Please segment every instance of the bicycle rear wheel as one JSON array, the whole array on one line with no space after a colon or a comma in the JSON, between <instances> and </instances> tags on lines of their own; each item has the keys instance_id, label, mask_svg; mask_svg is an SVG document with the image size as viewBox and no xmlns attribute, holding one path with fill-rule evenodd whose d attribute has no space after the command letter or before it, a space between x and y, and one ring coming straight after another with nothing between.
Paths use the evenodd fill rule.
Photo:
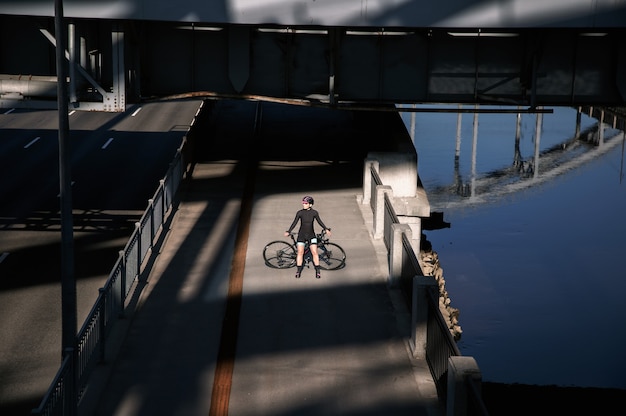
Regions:
<instances>
[{"instance_id":1,"label":"bicycle rear wheel","mask_svg":"<svg viewBox=\"0 0 626 416\"><path fill-rule=\"evenodd\" d=\"M267 266L274 268L283 269L293 267L296 265L296 253L293 246L284 241L273 241L266 245L263 251L263 257Z\"/></svg>"},{"instance_id":2,"label":"bicycle rear wheel","mask_svg":"<svg viewBox=\"0 0 626 416\"><path fill-rule=\"evenodd\" d=\"M339 245L332 243L326 243L318 245L318 251L320 263L320 268L327 270L333 270L341 268L345 266L346 255L343 249Z\"/></svg>"}]
</instances>

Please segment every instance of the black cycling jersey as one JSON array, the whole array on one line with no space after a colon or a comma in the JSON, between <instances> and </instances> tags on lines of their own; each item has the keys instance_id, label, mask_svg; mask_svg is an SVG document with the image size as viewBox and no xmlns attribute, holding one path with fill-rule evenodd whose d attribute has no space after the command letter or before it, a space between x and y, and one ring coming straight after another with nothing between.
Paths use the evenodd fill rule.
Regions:
<instances>
[{"instance_id":1,"label":"black cycling jersey","mask_svg":"<svg viewBox=\"0 0 626 416\"><path fill-rule=\"evenodd\" d=\"M311 208L308 209L302 209L297 212L293 222L292 223L287 232L291 232L296 225L298 221L301 221L300 227L297 238L297 242L305 242L317 237L314 230L314 221L316 220L321 227L325 230L328 229L321 220L317 211Z\"/></svg>"}]
</instances>

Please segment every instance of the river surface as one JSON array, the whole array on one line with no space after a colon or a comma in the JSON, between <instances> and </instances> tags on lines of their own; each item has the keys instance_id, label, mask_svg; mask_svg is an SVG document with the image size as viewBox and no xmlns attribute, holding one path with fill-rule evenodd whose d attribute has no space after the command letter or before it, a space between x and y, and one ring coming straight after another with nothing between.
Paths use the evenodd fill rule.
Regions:
<instances>
[{"instance_id":1,"label":"river surface","mask_svg":"<svg viewBox=\"0 0 626 416\"><path fill-rule=\"evenodd\" d=\"M478 133L474 142L474 114L462 114L460 152L456 166L457 114L447 113L403 113L403 120L413 135L418 155L418 172L428 194L432 211L441 211L450 228L423 231L438 254L452 305L460 311L459 323L463 331L459 346L463 355L475 357L484 380L491 382L626 389L626 332L623 325L626 320L626 175L623 170L623 132L607 129L604 137L615 136L600 146L580 146L540 161L537 175L523 179L507 170L513 165L515 152L516 114L479 114ZM553 114L543 114L538 151L545 154L555 147L565 148L576 132L576 111L570 108L554 108ZM522 114L518 155L527 162L533 160L535 153L537 115ZM583 115L581 125L583 130L596 124L596 120ZM472 192L472 184L484 183L483 192L476 186ZM465 196L459 196L456 189L465 189Z\"/></svg>"}]
</instances>

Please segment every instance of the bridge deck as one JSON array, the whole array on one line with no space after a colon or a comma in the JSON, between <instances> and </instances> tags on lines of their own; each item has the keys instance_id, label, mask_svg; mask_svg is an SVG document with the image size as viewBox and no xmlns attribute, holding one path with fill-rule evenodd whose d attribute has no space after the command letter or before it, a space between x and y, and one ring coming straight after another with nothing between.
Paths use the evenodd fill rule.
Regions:
<instances>
[{"instance_id":1,"label":"bridge deck","mask_svg":"<svg viewBox=\"0 0 626 416\"><path fill-rule=\"evenodd\" d=\"M229 396L228 412L235 415L337 415L342 414L431 415L439 413L437 393L426 362L412 359L407 347L409 313L386 284L387 270L384 245L370 237L371 219L357 200L361 192L363 147L367 147L366 132L376 130L375 126L361 126L355 134L354 116L345 112L320 112L305 124L297 117L283 117L285 111L298 111L278 106L265 106L255 142L285 134L289 159L277 149L257 145L255 157L231 158L243 150L228 146L233 136L250 133L255 110L254 105L239 103L230 108L218 108L212 131L216 140L207 152L208 157L196 165L192 178L182 187L180 204L170 231L113 365L105 366L110 375L100 401L88 396L100 415L207 414ZM324 272L318 281L312 269L305 269L302 279L294 279L294 269L278 270L265 267L261 253L266 242L282 238L305 194L312 194L323 221L334 230L332 240L342 246L348 255L345 269ZM218 388L214 390L215 367L226 368L234 356L232 378L220 378ZM339 157L334 163L315 156L315 150L331 147ZM241 268L232 261L238 250L245 252L245 267ZM240 296L232 291L238 278L242 285ZM310 153L302 143L315 143ZM361 147L357 147L354 137L361 137ZM353 154L353 160L345 160L347 154ZM230 303L225 302L230 288Z\"/></svg>"}]
</instances>

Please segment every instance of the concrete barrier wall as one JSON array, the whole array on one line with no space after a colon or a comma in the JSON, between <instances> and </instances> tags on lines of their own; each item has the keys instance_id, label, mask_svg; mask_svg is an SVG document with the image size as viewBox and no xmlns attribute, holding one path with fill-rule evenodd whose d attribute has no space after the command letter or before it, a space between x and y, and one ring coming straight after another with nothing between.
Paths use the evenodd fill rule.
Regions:
<instances>
[{"instance_id":1,"label":"concrete barrier wall","mask_svg":"<svg viewBox=\"0 0 626 416\"><path fill-rule=\"evenodd\" d=\"M434 276L424 276L419 262L421 247L421 217L430 217L430 207L424 190L419 188L416 159L407 154L375 152L369 154L364 164L362 204L371 206L373 219L371 232L375 239L383 239L388 253L389 268L388 285L401 289L407 301L407 305L411 312L411 335L409 346L413 356L419 359L426 359L431 367L431 360L427 358L428 339L446 339L456 345L451 332L445 325L428 325L432 313L440 313L439 323L446 321L440 308L429 308L426 292L432 287L439 286ZM483 403L480 394L480 371L473 357L462 357L455 347L455 352L448 352L434 355L443 356L442 363L436 371L447 376L437 387L444 391L448 416L468 415L468 403ZM429 337L428 331L437 331L437 337ZM478 385L478 390L469 388L472 384ZM401 198L396 191L396 187L400 189ZM420 278L419 284L414 282Z\"/></svg>"}]
</instances>

